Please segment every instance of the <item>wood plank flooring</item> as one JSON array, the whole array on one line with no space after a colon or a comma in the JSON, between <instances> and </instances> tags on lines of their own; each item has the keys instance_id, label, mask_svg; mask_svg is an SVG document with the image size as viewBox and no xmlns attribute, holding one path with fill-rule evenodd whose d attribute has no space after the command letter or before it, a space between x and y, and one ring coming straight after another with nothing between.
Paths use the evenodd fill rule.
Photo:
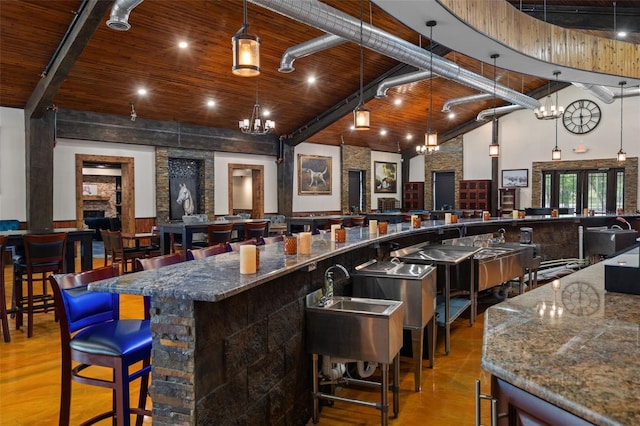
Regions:
<instances>
[{"instance_id":1,"label":"wood plank flooring","mask_svg":"<svg viewBox=\"0 0 640 426\"><path fill-rule=\"evenodd\" d=\"M400 411L398 419L390 418L389 425L473 425L475 417L474 384L476 379L482 380L484 392L489 393L489 375L480 368L483 321L483 316L481 312L474 326L470 327L468 317L461 316L452 326L451 333L452 338L450 355L444 355L444 330L439 328L434 369L423 368L422 392L415 393L411 358L401 356ZM60 349L58 324L54 320L53 312L35 315L34 336L27 340L25 330L16 331L14 321L10 319L12 341L8 343L0 342L0 425L56 425L58 417L60 380ZM319 418L319 426L364 426L380 424L380 411L369 407L338 401L332 406L323 406ZM71 425L77 425L83 420L108 409L111 403L110 390L72 383ZM340 396L380 402L379 390L369 388L343 387L336 391ZM139 298L132 296L121 296L122 316L134 318L142 315L142 305ZM483 405L483 424L489 424L488 405ZM5 282L10 284L12 269L9 265L5 270ZM101 266L103 259L97 259L95 266ZM144 424L153 423L149 418ZM8 294L11 287L7 284Z\"/></svg>"}]
</instances>

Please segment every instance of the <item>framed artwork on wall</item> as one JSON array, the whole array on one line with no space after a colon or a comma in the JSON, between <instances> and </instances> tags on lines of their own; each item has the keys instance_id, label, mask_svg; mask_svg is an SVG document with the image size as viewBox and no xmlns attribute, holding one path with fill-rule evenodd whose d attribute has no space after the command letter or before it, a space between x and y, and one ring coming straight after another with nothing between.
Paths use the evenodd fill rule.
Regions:
<instances>
[{"instance_id":1,"label":"framed artwork on wall","mask_svg":"<svg viewBox=\"0 0 640 426\"><path fill-rule=\"evenodd\" d=\"M397 193L397 163L384 162L374 161L374 178L375 180L374 193Z\"/></svg>"},{"instance_id":2,"label":"framed artwork on wall","mask_svg":"<svg viewBox=\"0 0 640 426\"><path fill-rule=\"evenodd\" d=\"M528 187L528 169L513 169L511 170L502 170L502 187Z\"/></svg>"},{"instance_id":3,"label":"framed artwork on wall","mask_svg":"<svg viewBox=\"0 0 640 426\"><path fill-rule=\"evenodd\" d=\"M332 157L312 155L298 154L298 195L332 195L332 190L331 184L332 182Z\"/></svg>"}]
</instances>

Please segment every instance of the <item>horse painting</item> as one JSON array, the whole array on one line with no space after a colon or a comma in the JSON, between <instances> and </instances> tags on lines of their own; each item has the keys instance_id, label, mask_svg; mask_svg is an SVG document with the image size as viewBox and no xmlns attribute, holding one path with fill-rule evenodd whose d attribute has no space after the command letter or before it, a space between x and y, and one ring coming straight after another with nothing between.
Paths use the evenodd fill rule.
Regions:
<instances>
[{"instance_id":1,"label":"horse painting","mask_svg":"<svg viewBox=\"0 0 640 426\"><path fill-rule=\"evenodd\" d=\"M180 188L178 197L176 201L177 203L182 205L185 215L191 215L194 213L194 209L195 205L191 195L190 191L184 183L179 184Z\"/></svg>"}]
</instances>

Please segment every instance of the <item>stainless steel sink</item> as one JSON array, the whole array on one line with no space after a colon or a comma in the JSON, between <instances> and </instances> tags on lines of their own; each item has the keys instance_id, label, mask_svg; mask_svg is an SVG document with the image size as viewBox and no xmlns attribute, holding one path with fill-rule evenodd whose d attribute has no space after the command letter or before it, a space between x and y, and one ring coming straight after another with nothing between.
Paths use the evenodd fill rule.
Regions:
<instances>
[{"instance_id":1,"label":"stainless steel sink","mask_svg":"<svg viewBox=\"0 0 640 426\"><path fill-rule=\"evenodd\" d=\"M372 361L390 365L402 346L403 305L401 301L343 297L333 297L325 303L308 303L306 309L306 343L307 351L311 353L352 360Z\"/></svg>"}]
</instances>

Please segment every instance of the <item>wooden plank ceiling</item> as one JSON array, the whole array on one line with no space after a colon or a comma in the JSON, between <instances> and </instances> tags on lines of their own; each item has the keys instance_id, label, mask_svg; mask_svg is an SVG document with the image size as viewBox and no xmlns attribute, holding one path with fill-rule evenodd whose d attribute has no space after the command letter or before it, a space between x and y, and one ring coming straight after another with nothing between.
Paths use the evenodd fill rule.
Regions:
<instances>
[{"instance_id":1,"label":"wooden plank ceiling","mask_svg":"<svg viewBox=\"0 0 640 426\"><path fill-rule=\"evenodd\" d=\"M259 78L242 78L231 74L231 38L242 24L242 2L237 0L193 0L165 1L147 0L134 9L129 18L131 29L126 32L115 31L101 24L55 98L56 105L61 108L129 116L133 102L139 120L149 119L181 122L218 128L237 129L238 120L249 116L258 90L260 103L277 123L276 133L286 135L294 134L357 96L359 91L359 45L349 42L295 61L295 71L287 74L278 72L281 55L288 48L322 35L320 31L250 4L248 8L249 32L262 38L261 63L263 71ZM59 44L82 2L78 0L0 0L0 106L23 108ZM390 89L386 98L369 100L365 106L371 110L372 128L369 132L354 132L349 129L352 119L350 112L306 140L335 146L344 143L390 152L409 149L420 141L428 125L429 91L431 83L427 80ZM455 118L441 111L445 100L475 94L476 90L443 78L433 80L433 128L441 134L474 121L478 112L493 106L493 99L454 107ZM429 43L366 0L364 21L427 49ZM527 94L545 89L547 80L497 69L498 83ZM375 52L364 50L364 86L368 85L400 64ZM449 51L445 57L476 73L493 78L493 66ZM359 16L360 2L355 0L325 0L328 4L353 16ZM187 41L190 46L185 50L177 47L179 41ZM586 2L609 8L609 1ZM144 97L136 93L141 86L149 91ZM553 2L547 3L575 5L576 1ZM311 75L317 79L313 85L306 82ZM618 0L618 8L632 2ZM214 107L207 107L208 100L216 102ZM415 135L411 142L406 139L407 134ZM506 104L498 99L497 106Z\"/></svg>"}]
</instances>

